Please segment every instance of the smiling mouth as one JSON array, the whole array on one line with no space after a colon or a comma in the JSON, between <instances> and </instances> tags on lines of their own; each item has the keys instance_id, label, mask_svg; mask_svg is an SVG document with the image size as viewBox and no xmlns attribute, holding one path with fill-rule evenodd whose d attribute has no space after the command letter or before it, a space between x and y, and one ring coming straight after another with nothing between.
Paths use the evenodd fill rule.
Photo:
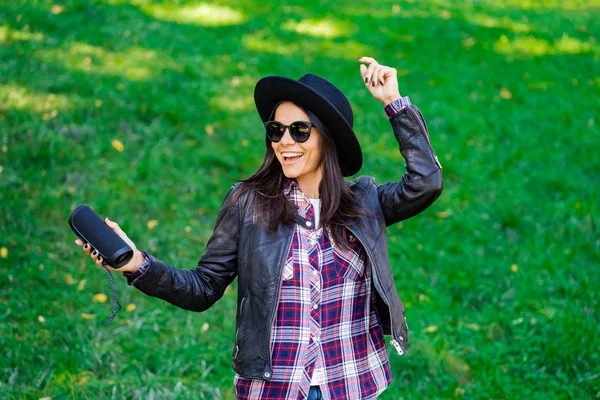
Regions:
<instances>
[{"instance_id":1,"label":"smiling mouth","mask_svg":"<svg viewBox=\"0 0 600 400\"><path fill-rule=\"evenodd\" d=\"M286 153L281 153L282 156L284 161L287 162L294 162L300 158L304 155L304 153L294 152L284 152Z\"/></svg>"}]
</instances>

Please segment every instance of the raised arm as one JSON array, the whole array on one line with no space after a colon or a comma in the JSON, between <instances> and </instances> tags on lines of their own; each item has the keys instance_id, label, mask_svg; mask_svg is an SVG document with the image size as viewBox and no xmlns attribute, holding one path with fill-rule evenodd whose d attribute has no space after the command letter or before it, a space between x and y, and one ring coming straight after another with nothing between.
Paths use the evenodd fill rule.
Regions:
<instances>
[{"instance_id":1,"label":"raised arm","mask_svg":"<svg viewBox=\"0 0 600 400\"><path fill-rule=\"evenodd\" d=\"M410 103L409 97L401 97L398 88L396 69L380 65L373 59L369 57L363 57L358 60L368 65L361 64L360 70L366 86L373 96L384 104L402 155L406 161L405 171L400 181L378 185L378 196L384 214L386 225L390 225L413 216L428 208L441 194L443 187L443 182L440 165L430 143L427 127L420 111Z\"/></svg>"}]
</instances>

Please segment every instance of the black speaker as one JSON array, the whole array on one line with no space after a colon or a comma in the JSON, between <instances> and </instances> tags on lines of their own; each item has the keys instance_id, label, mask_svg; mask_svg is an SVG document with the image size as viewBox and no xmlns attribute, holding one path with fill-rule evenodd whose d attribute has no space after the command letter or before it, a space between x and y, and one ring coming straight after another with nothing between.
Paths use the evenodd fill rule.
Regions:
<instances>
[{"instance_id":1,"label":"black speaker","mask_svg":"<svg viewBox=\"0 0 600 400\"><path fill-rule=\"evenodd\" d=\"M128 263L133 255L133 251L129 245L116 233L87 205L81 204L74 209L69 218L68 223L78 237L98 251L107 265L117 269Z\"/></svg>"}]
</instances>

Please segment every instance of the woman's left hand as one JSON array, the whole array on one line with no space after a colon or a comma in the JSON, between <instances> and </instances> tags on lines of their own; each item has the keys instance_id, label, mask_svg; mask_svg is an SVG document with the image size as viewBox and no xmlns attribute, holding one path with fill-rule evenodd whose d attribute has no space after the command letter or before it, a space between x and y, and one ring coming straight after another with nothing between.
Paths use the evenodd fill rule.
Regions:
<instances>
[{"instance_id":1,"label":"woman's left hand","mask_svg":"<svg viewBox=\"0 0 600 400\"><path fill-rule=\"evenodd\" d=\"M357 60L362 63L360 66L360 72L366 87L376 99L386 105L401 97L399 91L398 87L397 72L395 68L381 65L374 59L370 57L362 57Z\"/></svg>"}]
</instances>

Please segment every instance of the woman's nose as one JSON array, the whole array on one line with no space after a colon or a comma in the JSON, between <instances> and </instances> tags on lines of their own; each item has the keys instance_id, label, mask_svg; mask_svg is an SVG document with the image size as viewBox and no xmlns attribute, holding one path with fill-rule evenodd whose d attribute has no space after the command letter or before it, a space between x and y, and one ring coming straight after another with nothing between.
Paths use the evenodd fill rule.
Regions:
<instances>
[{"instance_id":1,"label":"woman's nose","mask_svg":"<svg viewBox=\"0 0 600 400\"><path fill-rule=\"evenodd\" d=\"M280 142L283 144L291 144L295 143L295 142L291 136L290 132L289 127L286 127L284 133Z\"/></svg>"}]
</instances>

